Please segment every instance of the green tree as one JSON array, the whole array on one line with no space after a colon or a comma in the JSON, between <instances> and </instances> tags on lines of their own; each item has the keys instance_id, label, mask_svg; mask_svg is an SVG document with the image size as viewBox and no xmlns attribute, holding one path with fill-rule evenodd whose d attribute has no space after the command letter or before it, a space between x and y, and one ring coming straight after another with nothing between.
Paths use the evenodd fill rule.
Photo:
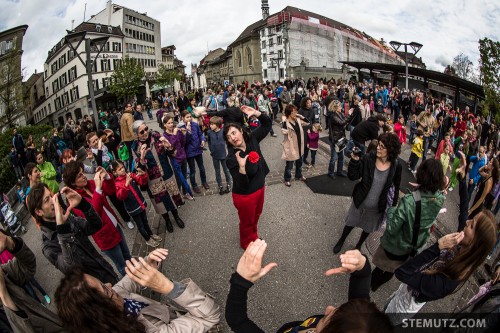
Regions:
<instances>
[{"instance_id":1,"label":"green tree","mask_svg":"<svg viewBox=\"0 0 500 333\"><path fill-rule=\"evenodd\" d=\"M481 77L485 93L485 99L483 106L486 112L491 113L493 119L494 119L499 110L500 86L500 42L492 40L488 38L484 38L479 41L480 61L480 67Z\"/></svg>"},{"instance_id":2,"label":"green tree","mask_svg":"<svg viewBox=\"0 0 500 333\"><path fill-rule=\"evenodd\" d=\"M157 84L163 87L169 86L173 86L174 80L180 80L180 76L176 71L172 69L168 69L166 65L162 64L160 64L157 71L155 79L156 84Z\"/></svg>"},{"instance_id":3,"label":"green tree","mask_svg":"<svg viewBox=\"0 0 500 333\"><path fill-rule=\"evenodd\" d=\"M2 57L6 58L2 62L2 67L0 70L0 128L11 128L15 126L13 120L21 111L23 102L22 79L23 78L21 70L20 57L19 53L14 50L12 50Z\"/></svg>"},{"instance_id":4,"label":"green tree","mask_svg":"<svg viewBox=\"0 0 500 333\"><path fill-rule=\"evenodd\" d=\"M111 76L111 83L109 87L110 91L118 97L126 100L130 97L139 92L139 88L143 82L145 75L144 69L138 61L137 59L131 58L127 56L121 60L119 67L114 70Z\"/></svg>"}]
</instances>

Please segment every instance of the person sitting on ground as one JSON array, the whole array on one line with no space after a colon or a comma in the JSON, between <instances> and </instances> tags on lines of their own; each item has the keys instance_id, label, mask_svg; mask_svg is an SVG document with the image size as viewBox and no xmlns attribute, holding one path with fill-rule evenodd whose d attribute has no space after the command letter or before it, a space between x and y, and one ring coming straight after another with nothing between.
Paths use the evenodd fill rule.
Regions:
<instances>
[{"instance_id":1,"label":"person sitting on ground","mask_svg":"<svg viewBox=\"0 0 500 333\"><path fill-rule=\"evenodd\" d=\"M350 273L348 297L349 301L338 307L327 306L324 315L311 316L304 321L299 321L283 324L277 333L290 332L300 332L304 331L320 333L341 332L392 332L393 330L388 317L382 313L370 299L369 293L370 273L370 264L366 257L357 250L351 250L340 256L341 267L331 269L325 272L327 276L338 274ZM272 268L276 267L278 263L270 263L262 267L263 256L267 246L266 241L258 239L250 244L238 263L237 267L230 280L231 285L226 303L225 319L234 333L260 333L265 332L247 316L247 307L248 291L256 282L267 274ZM359 316L362 312L363 316Z\"/></svg>"},{"instance_id":2,"label":"person sitting on ground","mask_svg":"<svg viewBox=\"0 0 500 333\"><path fill-rule=\"evenodd\" d=\"M159 263L167 258L168 253L167 249L156 249L145 258L133 259L127 262L127 275L116 284L105 283L77 268L72 269L61 281L56 291L55 296L59 316L65 329L71 332L89 333L104 332L138 333L155 332L173 333L178 332L206 332L219 323L221 314L220 309L212 297L201 289L196 283L189 279L178 282L171 280L158 270ZM174 303L176 307L161 303L140 295L142 288L148 288L161 295L165 295L170 304Z\"/></svg>"},{"instance_id":3,"label":"person sitting on ground","mask_svg":"<svg viewBox=\"0 0 500 333\"><path fill-rule=\"evenodd\" d=\"M117 279L116 273L110 265L93 246L88 237L102 229L102 222L93 207L76 192L68 187L64 187L61 191L65 196L69 206L62 220L57 223L55 216L55 206L59 207L60 193L52 195L47 185L40 183L33 186L27 198L28 210L42 233L42 253L55 267L63 273L67 273L70 267L77 265L85 266L86 272L106 282L116 283ZM71 208L75 208L83 213L84 217L77 217L71 213ZM101 196L96 191L93 196Z\"/></svg>"}]
</instances>

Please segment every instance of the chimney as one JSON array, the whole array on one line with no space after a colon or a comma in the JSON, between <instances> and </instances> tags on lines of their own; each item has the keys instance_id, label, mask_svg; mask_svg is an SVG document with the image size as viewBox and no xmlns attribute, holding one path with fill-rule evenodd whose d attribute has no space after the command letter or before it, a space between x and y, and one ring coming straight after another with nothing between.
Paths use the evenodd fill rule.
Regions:
<instances>
[{"instance_id":1,"label":"chimney","mask_svg":"<svg viewBox=\"0 0 500 333\"><path fill-rule=\"evenodd\" d=\"M262 16L263 20L266 20L268 18L269 14L269 7L268 0L262 0L262 7L261 5L262 12Z\"/></svg>"},{"instance_id":2,"label":"chimney","mask_svg":"<svg viewBox=\"0 0 500 333\"><path fill-rule=\"evenodd\" d=\"M113 12L112 11L112 1L110 0L108 0L106 6L108 18L107 26L111 25L111 17Z\"/></svg>"}]
</instances>

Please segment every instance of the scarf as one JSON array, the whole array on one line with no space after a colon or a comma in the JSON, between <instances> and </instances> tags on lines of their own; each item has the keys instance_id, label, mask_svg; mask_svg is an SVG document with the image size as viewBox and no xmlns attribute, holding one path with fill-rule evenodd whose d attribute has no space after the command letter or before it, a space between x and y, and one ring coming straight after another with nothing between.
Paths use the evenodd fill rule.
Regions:
<instances>
[{"instance_id":1,"label":"scarf","mask_svg":"<svg viewBox=\"0 0 500 333\"><path fill-rule=\"evenodd\" d=\"M137 316L139 315L141 310L149 305L149 304L131 299L124 298L124 310L127 315L132 315Z\"/></svg>"}]
</instances>

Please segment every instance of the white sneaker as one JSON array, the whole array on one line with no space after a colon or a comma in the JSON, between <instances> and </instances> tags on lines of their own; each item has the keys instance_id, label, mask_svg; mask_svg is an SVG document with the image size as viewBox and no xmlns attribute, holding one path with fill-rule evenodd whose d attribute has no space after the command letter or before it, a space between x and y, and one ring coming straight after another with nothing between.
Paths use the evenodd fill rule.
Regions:
<instances>
[{"instance_id":1,"label":"white sneaker","mask_svg":"<svg viewBox=\"0 0 500 333\"><path fill-rule=\"evenodd\" d=\"M130 221L129 222L128 220L127 225L129 229L134 229L134 224Z\"/></svg>"},{"instance_id":2,"label":"white sneaker","mask_svg":"<svg viewBox=\"0 0 500 333\"><path fill-rule=\"evenodd\" d=\"M450 187L448 189L449 192L453 191L453 189L454 188Z\"/></svg>"},{"instance_id":3,"label":"white sneaker","mask_svg":"<svg viewBox=\"0 0 500 333\"><path fill-rule=\"evenodd\" d=\"M152 238L151 237L149 241L146 241L146 245L147 245L151 247L155 247L159 246L159 242L158 242Z\"/></svg>"},{"instance_id":4,"label":"white sneaker","mask_svg":"<svg viewBox=\"0 0 500 333\"><path fill-rule=\"evenodd\" d=\"M188 200L192 201L190 200L194 200L194 199L189 193L187 193L183 195L184 199Z\"/></svg>"},{"instance_id":5,"label":"white sneaker","mask_svg":"<svg viewBox=\"0 0 500 333\"><path fill-rule=\"evenodd\" d=\"M161 242L162 241L162 237L158 236L160 235L154 234L150 236L152 237L151 238L158 242Z\"/></svg>"}]
</instances>

